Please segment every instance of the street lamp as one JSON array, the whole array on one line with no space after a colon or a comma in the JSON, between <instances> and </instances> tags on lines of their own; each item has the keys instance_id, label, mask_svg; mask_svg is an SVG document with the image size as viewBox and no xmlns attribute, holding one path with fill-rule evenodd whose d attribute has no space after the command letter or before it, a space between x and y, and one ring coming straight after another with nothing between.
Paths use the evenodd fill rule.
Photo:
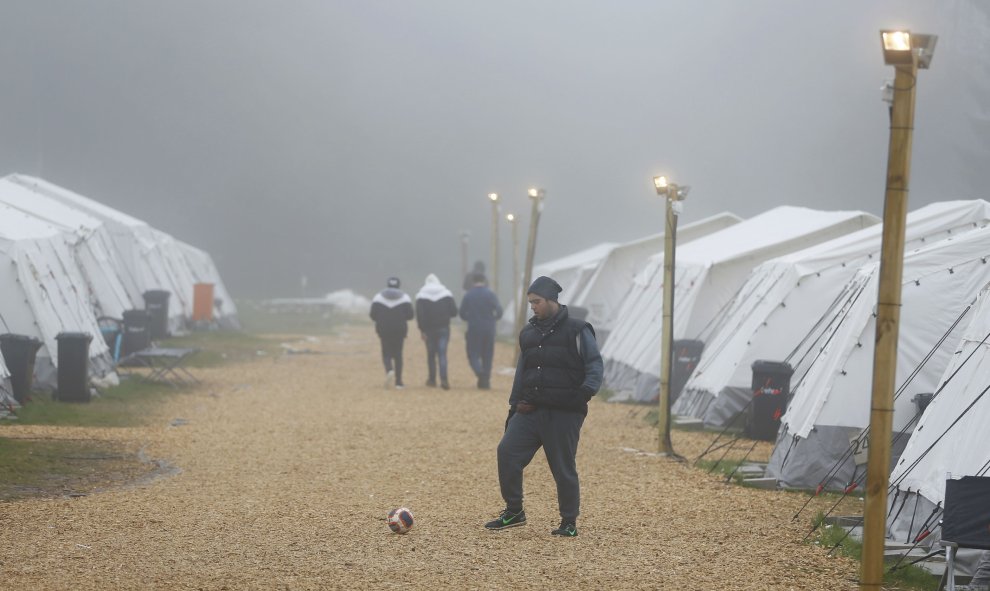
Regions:
<instances>
[{"instance_id":1,"label":"street lamp","mask_svg":"<svg viewBox=\"0 0 990 591\"><path fill-rule=\"evenodd\" d=\"M489 193L488 198L492 204L492 225L491 248L491 262L492 266L491 273L491 288L493 292L498 293L498 279L499 275L498 260L498 243L499 209L499 195L496 193Z\"/></svg>"},{"instance_id":2,"label":"street lamp","mask_svg":"<svg viewBox=\"0 0 990 591\"><path fill-rule=\"evenodd\" d=\"M512 250L512 292L515 305L519 296L519 282L518 259L518 218L512 213L506 214L506 219L511 226Z\"/></svg>"},{"instance_id":3,"label":"street lamp","mask_svg":"<svg viewBox=\"0 0 990 591\"><path fill-rule=\"evenodd\" d=\"M517 311L516 324L515 328L517 334L521 331L526 313L526 304L527 300L525 291L532 281L532 271L538 225L546 192L541 188L529 188L528 195L532 202L531 220L526 252L522 293L517 295L521 297Z\"/></svg>"},{"instance_id":4,"label":"street lamp","mask_svg":"<svg viewBox=\"0 0 990 591\"><path fill-rule=\"evenodd\" d=\"M665 197L666 215L664 243L663 313L658 427L659 431L659 452L664 455L675 456L670 435L671 422L670 403L670 389L672 369L673 339L673 326L676 232L678 216L682 208L682 203L691 188L670 183L665 176L658 176L653 179L657 195Z\"/></svg>"},{"instance_id":5,"label":"street lamp","mask_svg":"<svg viewBox=\"0 0 990 591\"><path fill-rule=\"evenodd\" d=\"M937 38L933 35L912 34L908 31L887 30L880 33L885 63L895 67L890 114L890 128L876 324L874 362L868 449L866 496L864 511L863 546L860 589L878 590L882 584L884 566L883 560L887 496L890 466L894 392L907 206L917 70L930 66Z\"/></svg>"}]
</instances>

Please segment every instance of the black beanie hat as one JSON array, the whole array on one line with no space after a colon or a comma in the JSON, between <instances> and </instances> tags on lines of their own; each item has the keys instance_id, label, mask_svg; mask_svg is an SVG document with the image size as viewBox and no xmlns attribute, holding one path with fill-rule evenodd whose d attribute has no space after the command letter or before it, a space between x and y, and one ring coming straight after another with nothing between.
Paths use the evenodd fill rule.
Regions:
<instances>
[{"instance_id":1,"label":"black beanie hat","mask_svg":"<svg viewBox=\"0 0 990 591\"><path fill-rule=\"evenodd\" d=\"M400 286L400 282L399 278L395 277L389 277L387 280L387 287L392 288L399 288Z\"/></svg>"},{"instance_id":2,"label":"black beanie hat","mask_svg":"<svg viewBox=\"0 0 990 591\"><path fill-rule=\"evenodd\" d=\"M562 290L561 286L551 278L544 276L540 276L533 281L527 292L535 294L548 300L554 301L558 301L558 295Z\"/></svg>"}]
</instances>

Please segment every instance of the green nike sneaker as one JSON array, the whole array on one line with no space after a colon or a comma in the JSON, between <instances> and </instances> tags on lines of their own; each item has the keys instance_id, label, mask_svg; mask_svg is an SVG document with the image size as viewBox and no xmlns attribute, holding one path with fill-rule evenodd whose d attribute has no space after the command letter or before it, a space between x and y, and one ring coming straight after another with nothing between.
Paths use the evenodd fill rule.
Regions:
<instances>
[{"instance_id":1,"label":"green nike sneaker","mask_svg":"<svg viewBox=\"0 0 990 591\"><path fill-rule=\"evenodd\" d=\"M521 510L515 513L505 508L497 518L485 524L486 529L494 531L525 525L526 521L525 512Z\"/></svg>"},{"instance_id":2,"label":"green nike sneaker","mask_svg":"<svg viewBox=\"0 0 990 591\"><path fill-rule=\"evenodd\" d=\"M568 537L576 537L578 534L575 522L571 521L563 520L558 528L551 531L552 535Z\"/></svg>"}]
</instances>

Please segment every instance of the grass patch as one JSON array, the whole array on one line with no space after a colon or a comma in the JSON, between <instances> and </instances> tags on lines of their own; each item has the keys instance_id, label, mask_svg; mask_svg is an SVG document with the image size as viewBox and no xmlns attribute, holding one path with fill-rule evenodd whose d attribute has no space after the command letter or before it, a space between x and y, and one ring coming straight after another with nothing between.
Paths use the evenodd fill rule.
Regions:
<instances>
[{"instance_id":1,"label":"grass patch","mask_svg":"<svg viewBox=\"0 0 990 591\"><path fill-rule=\"evenodd\" d=\"M280 339L252 334L239 331L211 331L207 332L193 332L186 335L170 338L161 342L161 346L179 348L195 348L200 350L185 361L185 366L192 368L201 367L215 367L231 361L241 361L264 355L276 355L281 353Z\"/></svg>"},{"instance_id":2,"label":"grass patch","mask_svg":"<svg viewBox=\"0 0 990 591\"><path fill-rule=\"evenodd\" d=\"M174 394L176 390L166 385L146 382L138 379L126 379L118 386L109 388L92 398L90 403L70 403L53 401L49 395L35 392L30 402L18 410L16 423L38 425L60 425L98 427L126 427L146 424L153 409L158 406L163 398Z\"/></svg>"},{"instance_id":3,"label":"grass patch","mask_svg":"<svg viewBox=\"0 0 990 591\"><path fill-rule=\"evenodd\" d=\"M859 562L862 558L862 542L849 536L844 528L834 525L826 524L820 511L815 517L812 523L818 526L813 543L839 555L848 557ZM896 560L885 565L884 583L885 587L893 589L906 589L922 591L934 591L938 589L939 579L917 565L904 566L911 559L905 559L897 570L893 572L889 572Z\"/></svg>"},{"instance_id":4,"label":"grass patch","mask_svg":"<svg viewBox=\"0 0 990 591\"><path fill-rule=\"evenodd\" d=\"M695 467L709 473L716 473L728 477L731 475L731 480L736 484L741 484L744 476L738 471L739 467L743 464L743 460L727 459L719 460L699 460L695 465Z\"/></svg>"},{"instance_id":5,"label":"grass patch","mask_svg":"<svg viewBox=\"0 0 990 591\"><path fill-rule=\"evenodd\" d=\"M244 331L254 334L276 334L326 335L334 333L344 322L353 324L370 323L370 319L362 316L335 312L331 306L301 305L283 305L275 306L257 301L237 301L239 321Z\"/></svg>"},{"instance_id":6,"label":"grass patch","mask_svg":"<svg viewBox=\"0 0 990 591\"><path fill-rule=\"evenodd\" d=\"M140 462L135 454L118 443L99 441L63 439L11 439L0 437L0 501L8 501L26 497L69 495L83 495L119 482L131 480L150 473L154 467Z\"/></svg>"}]
</instances>

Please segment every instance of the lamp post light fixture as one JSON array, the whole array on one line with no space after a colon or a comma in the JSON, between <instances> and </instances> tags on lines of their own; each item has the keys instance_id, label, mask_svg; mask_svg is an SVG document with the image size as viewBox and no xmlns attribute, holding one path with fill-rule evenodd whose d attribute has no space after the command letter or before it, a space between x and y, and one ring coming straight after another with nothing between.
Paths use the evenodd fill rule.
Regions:
<instances>
[{"instance_id":1,"label":"lamp post light fixture","mask_svg":"<svg viewBox=\"0 0 990 591\"><path fill-rule=\"evenodd\" d=\"M532 271L539 220L542 210L546 192L541 188L529 188L528 195L532 202L532 209L529 233L527 245L522 289L522 293L517 294L520 298L516 319L516 335L521 331L526 313L526 291L532 280Z\"/></svg>"},{"instance_id":2,"label":"lamp post light fixture","mask_svg":"<svg viewBox=\"0 0 990 591\"><path fill-rule=\"evenodd\" d=\"M653 179L657 195L664 197L666 214L664 238L664 261L662 333L661 338L661 359L658 426L659 432L659 453L675 457L670 434L671 424L671 388L673 345L673 323L677 220L682 208L682 203L689 191L689 187L670 183L665 176L658 176Z\"/></svg>"},{"instance_id":3,"label":"lamp post light fixture","mask_svg":"<svg viewBox=\"0 0 990 591\"><path fill-rule=\"evenodd\" d=\"M883 558L891 446L896 363L907 207L917 71L929 67L937 39L935 35L913 34L908 31L887 30L880 33L885 63L895 67L890 114L890 130L876 321L874 363L868 448L867 474L860 589L873 590L881 588L884 569Z\"/></svg>"},{"instance_id":4,"label":"lamp post light fixture","mask_svg":"<svg viewBox=\"0 0 990 591\"><path fill-rule=\"evenodd\" d=\"M512 255L512 287L513 301L514 305L523 305L519 303L519 276L518 261L519 257L518 252L518 219L512 212L506 215L507 222L511 225Z\"/></svg>"},{"instance_id":5,"label":"lamp post light fixture","mask_svg":"<svg viewBox=\"0 0 990 591\"><path fill-rule=\"evenodd\" d=\"M488 194L488 198L492 204L492 225L491 248L491 288L497 295L498 291L498 279L499 275L498 256L498 232L500 215L499 212L499 195L493 192Z\"/></svg>"}]
</instances>

